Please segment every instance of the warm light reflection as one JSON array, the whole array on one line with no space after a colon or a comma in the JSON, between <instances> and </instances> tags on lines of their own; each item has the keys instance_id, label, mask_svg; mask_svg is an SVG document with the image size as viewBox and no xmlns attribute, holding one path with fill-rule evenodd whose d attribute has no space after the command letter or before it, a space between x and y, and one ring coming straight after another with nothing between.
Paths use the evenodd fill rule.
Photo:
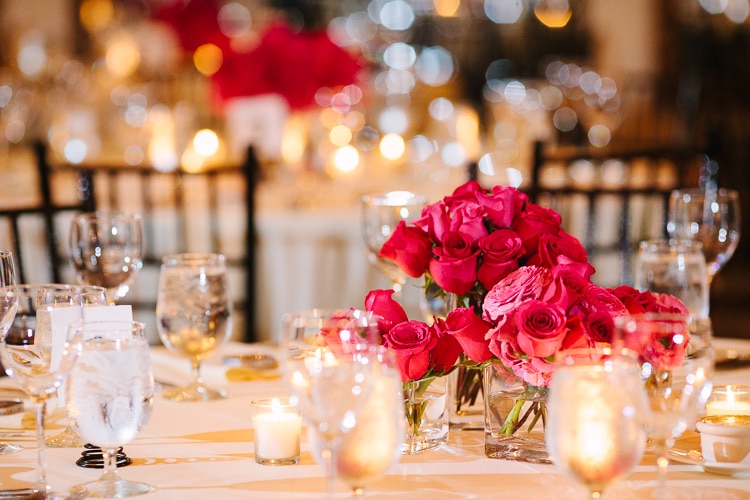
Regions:
<instances>
[{"instance_id":1,"label":"warm light reflection","mask_svg":"<svg viewBox=\"0 0 750 500\"><path fill-rule=\"evenodd\" d=\"M342 147L348 145L352 138L352 131L347 127L343 125L337 125L330 130L329 134L329 138L332 144L336 146Z\"/></svg>"},{"instance_id":2,"label":"warm light reflection","mask_svg":"<svg viewBox=\"0 0 750 500\"><path fill-rule=\"evenodd\" d=\"M289 165L293 165L302 161L305 151L307 143L307 139L306 124L302 115L298 114L294 114L287 119L282 136L281 147L281 156L284 163Z\"/></svg>"},{"instance_id":3,"label":"warm light reflection","mask_svg":"<svg viewBox=\"0 0 750 500\"><path fill-rule=\"evenodd\" d=\"M404 140L400 135L393 133L389 133L382 137L379 147L380 152L383 157L390 160L395 160L401 158L405 151L405 144Z\"/></svg>"},{"instance_id":4,"label":"warm light reflection","mask_svg":"<svg viewBox=\"0 0 750 500\"><path fill-rule=\"evenodd\" d=\"M352 146L346 146L336 150L333 157L334 168L340 172L351 172L355 170L359 164L359 152Z\"/></svg>"},{"instance_id":5,"label":"warm light reflection","mask_svg":"<svg viewBox=\"0 0 750 500\"><path fill-rule=\"evenodd\" d=\"M197 47L193 55L193 63L198 71L205 76L210 76L216 73L223 63L223 55L221 50L216 45L209 43Z\"/></svg>"},{"instance_id":6,"label":"warm light reflection","mask_svg":"<svg viewBox=\"0 0 750 500\"><path fill-rule=\"evenodd\" d=\"M148 148L148 156L155 169L159 171L165 172L174 170L178 165L178 157L176 152L174 122L169 108L163 105L156 105L149 111L149 121L151 128L151 136Z\"/></svg>"},{"instance_id":7,"label":"warm light reflection","mask_svg":"<svg viewBox=\"0 0 750 500\"><path fill-rule=\"evenodd\" d=\"M539 0L534 8L534 14L541 23L550 28L561 28L567 25L572 16L572 12L568 0Z\"/></svg>"},{"instance_id":8,"label":"warm light reflection","mask_svg":"<svg viewBox=\"0 0 750 500\"><path fill-rule=\"evenodd\" d=\"M111 40L106 52L105 58L106 66L111 73L118 77L124 78L134 73L140 64L140 51L137 43L129 33L121 32Z\"/></svg>"},{"instance_id":9,"label":"warm light reflection","mask_svg":"<svg viewBox=\"0 0 750 500\"><path fill-rule=\"evenodd\" d=\"M84 28L90 32L95 32L101 30L109 24L113 16L114 8L111 0L83 0L80 7L79 13L79 17Z\"/></svg>"},{"instance_id":10,"label":"warm light reflection","mask_svg":"<svg viewBox=\"0 0 750 500\"><path fill-rule=\"evenodd\" d=\"M435 10L438 15L442 17L453 17L456 13L460 5L460 0L434 0L434 4Z\"/></svg>"},{"instance_id":11,"label":"warm light reflection","mask_svg":"<svg viewBox=\"0 0 750 500\"><path fill-rule=\"evenodd\" d=\"M219 148L219 139L217 134L213 130L207 129L202 129L195 134L193 141L193 146L196 152L203 157L206 158L216 154Z\"/></svg>"},{"instance_id":12,"label":"warm light reflection","mask_svg":"<svg viewBox=\"0 0 750 500\"><path fill-rule=\"evenodd\" d=\"M479 117L475 110L467 107L462 107L457 114L456 121L456 138L468 158L475 159L479 157L481 150L479 123Z\"/></svg>"}]
</instances>

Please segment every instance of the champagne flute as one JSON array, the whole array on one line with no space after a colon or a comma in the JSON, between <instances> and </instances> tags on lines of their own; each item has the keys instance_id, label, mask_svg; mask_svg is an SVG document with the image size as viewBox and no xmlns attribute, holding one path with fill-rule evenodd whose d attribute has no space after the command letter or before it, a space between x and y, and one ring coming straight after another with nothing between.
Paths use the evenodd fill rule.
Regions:
<instances>
[{"instance_id":1,"label":"champagne flute","mask_svg":"<svg viewBox=\"0 0 750 500\"><path fill-rule=\"evenodd\" d=\"M678 239L693 239L701 242L706 260L709 286L715 276L732 256L739 242L741 228L739 195L736 190L726 189L694 189L673 190L670 195L667 229L670 237Z\"/></svg>"},{"instance_id":2,"label":"champagne flute","mask_svg":"<svg viewBox=\"0 0 750 500\"><path fill-rule=\"evenodd\" d=\"M372 388L361 410L355 426L341 437L341 441L335 454L336 475L348 485L352 496L357 497L365 495L365 486L383 475L401 457L401 448L406 434L402 382L393 351L381 347L372 347L372 351L378 361L379 369L374 369Z\"/></svg>"},{"instance_id":3,"label":"champagne flute","mask_svg":"<svg viewBox=\"0 0 750 500\"><path fill-rule=\"evenodd\" d=\"M79 321L70 326L69 347L64 355L72 366L67 388L66 402L69 415L77 432L86 440L102 448L104 471L98 480L74 486L70 491L77 497L123 498L143 494L153 490L151 485L124 479L118 473L116 463L116 452L119 447L132 441L148 422L152 410L154 395L154 384L150 361L148 340L143 323L128 321L99 321L87 322Z\"/></svg>"},{"instance_id":4,"label":"champagne flute","mask_svg":"<svg viewBox=\"0 0 750 500\"><path fill-rule=\"evenodd\" d=\"M175 401L206 401L228 397L225 392L206 388L201 375L201 364L203 359L211 354L228 339L231 333L232 315L228 281L224 256L219 254L184 253L165 256L162 261L157 298L156 315L159 336L168 349L191 360L192 374L189 385L166 390L162 395L167 399Z\"/></svg>"},{"instance_id":5,"label":"champagne flute","mask_svg":"<svg viewBox=\"0 0 750 500\"><path fill-rule=\"evenodd\" d=\"M71 223L69 254L71 262L76 272L77 281L81 284L103 286L107 291L108 302L112 305L127 294L137 273L142 268L143 248L143 233L141 216L135 214L98 212L80 214L74 217Z\"/></svg>"},{"instance_id":6,"label":"champagne flute","mask_svg":"<svg viewBox=\"0 0 750 500\"><path fill-rule=\"evenodd\" d=\"M657 455L658 477L658 492L660 497L667 498L668 454L676 439L693 426L702 413L712 388L713 356L711 345L712 330L709 318L701 318L690 321L683 315L668 313L648 313L617 318L613 343L614 347L626 347L640 353L641 372L650 408L650 418L647 424L650 445Z\"/></svg>"},{"instance_id":7,"label":"champagne flute","mask_svg":"<svg viewBox=\"0 0 750 500\"><path fill-rule=\"evenodd\" d=\"M565 350L558 356L549 391L549 418L546 428L546 441L553 463L567 475L587 486L593 499L600 498L604 489L629 473L640 461L644 453L647 437L644 425L647 419L648 405L640 373L637 355L629 350L613 351L607 348Z\"/></svg>"},{"instance_id":8,"label":"champagne flute","mask_svg":"<svg viewBox=\"0 0 750 500\"><path fill-rule=\"evenodd\" d=\"M80 315L81 295L75 286L59 284L22 284L4 288L4 299L6 303L13 293L17 302L17 310L11 325L3 330L3 336L0 342L0 358L7 374L27 393L36 410L37 458L37 494L47 498L54 497L46 477L45 431L45 403L57 394L70 368L69 358L63 355L67 333L64 319L68 312L72 316Z\"/></svg>"},{"instance_id":9,"label":"champagne flute","mask_svg":"<svg viewBox=\"0 0 750 500\"><path fill-rule=\"evenodd\" d=\"M362 339L362 343L373 344L368 340L379 337L376 316L363 311L334 311L315 309L296 313L286 313L282 319L281 346L284 377L292 396L297 399L302 416L315 431L327 480L327 491L329 498L335 498L337 465L336 453L343 435L355 427L359 412L367 399L371 388L374 364L367 351L353 348L355 339Z\"/></svg>"},{"instance_id":10,"label":"champagne flute","mask_svg":"<svg viewBox=\"0 0 750 500\"><path fill-rule=\"evenodd\" d=\"M15 291L15 266L13 256L10 251L0 250L0 330L4 336L7 329L11 324L16 313L17 305L17 301ZM20 446L5 442L0 442L0 455L6 455L18 452L22 449Z\"/></svg>"},{"instance_id":11,"label":"champagne flute","mask_svg":"<svg viewBox=\"0 0 750 500\"><path fill-rule=\"evenodd\" d=\"M406 281L407 275L392 261L379 257L380 249L392 234L401 220L409 222L419 217L423 209L427 204L427 196L407 191L391 191L383 193L365 195L361 197L361 227L364 241L368 251L368 258L391 282L391 286L395 293L399 293Z\"/></svg>"}]
</instances>

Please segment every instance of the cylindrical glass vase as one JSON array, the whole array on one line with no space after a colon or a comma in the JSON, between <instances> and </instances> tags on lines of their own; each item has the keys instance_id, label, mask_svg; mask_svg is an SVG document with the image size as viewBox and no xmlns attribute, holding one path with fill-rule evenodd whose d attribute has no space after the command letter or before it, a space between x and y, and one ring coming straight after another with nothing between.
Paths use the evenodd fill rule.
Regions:
<instances>
[{"instance_id":1,"label":"cylindrical glass vase","mask_svg":"<svg viewBox=\"0 0 750 500\"><path fill-rule=\"evenodd\" d=\"M425 379L404 383L404 398L406 422L406 438L402 450L403 454L415 454L435 448L447 442L449 434L449 413L447 407L447 382L446 377L433 377Z\"/></svg>"}]
</instances>

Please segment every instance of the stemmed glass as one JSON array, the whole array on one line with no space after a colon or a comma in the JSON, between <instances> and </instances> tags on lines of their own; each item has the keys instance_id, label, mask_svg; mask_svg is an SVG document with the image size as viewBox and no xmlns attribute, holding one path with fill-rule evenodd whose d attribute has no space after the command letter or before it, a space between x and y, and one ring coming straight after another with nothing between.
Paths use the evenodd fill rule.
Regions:
<instances>
[{"instance_id":1,"label":"stemmed glass","mask_svg":"<svg viewBox=\"0 0 750 500\"><path fill-rule=\"evenodd\" d=\"M376 365L368 350L352 349L352 339L362 339L363 343L379 335L377 320L371 314L360 311L339 312L315 309L296 313L288 313L283 316L280 342L285 379L292 396L297 399L303 419L315 430L322 460L326 472L328 496L332 499L335 495L337 469L342 468L335 457L344 434L355 427L359 412L364 405L372 386L372 376Z\"/></svg>"},{"instance_id":2,"label":"stemmed glass","mask_svg":"<svg viewBox=\"0 0 750 500\"><path fill-rule=\"evenodd\" d=\"M741 228L739 195L737 191L729 189L694 189L673 190L670 196L667 229L670 237L678 239L690 239L700 241L703 246L703 252L706 258L709 286L715 276L732 256L739 242Z\"/></svg>"},{"instance_id":3,"label":"stemmed glass","mask_svg":"<svg viewBox=\"0 0 750 500\"><path fill-rule=\"evenodd\" d=\"M157 298L156 317L159 336L168 349L190 359L192 370L191 380L188 386L169 389L162 394L167 399L175 401L205 401L227 397L227 393L207 388L201 376L201 364L203 359L213 353L231 335L232 309L224 255L218 254L184 253L165 256L162 261Z\"/></svg>"},{"instance_id":4,"label":"stemmed glass","mask_svg":"<svg viewBox=\"0 0 750 500\"><path fill-rule=\"evenodd\" d=\"M361 226L363 238L368 251L369 260L390 280L394 292L399 293L406 281L407 277L394 262L378 256L381 248L395 230L399 222L404 221L409 222L418 218L428 201L427 196L407 191L391 191L383 193L365 195L361 197Z\"/></svg>"},{"instance_id":5,"label":"stemmed glass","mask_svg":"<svg viewBox=\"0 0 750 500\"><path fill-rule=\"evenodd\" d=\"M17 301L15 291L15 267L12 253L9 251L0 250L0 330L4 336L7 329L11 324L16 313ZM22 447L6 442L0 442L0 455L7 455L20 451Z\"/></svg>"},{"instance_id":6,"label":"stemmed glass","mask_svg":"<svg viewBox=\"0 0 750 500\"><path fill-rule=\"evenodd\" d=\"M123 498L143 494L153 490L150 485L121 478L116 467L116 452L119 447L132 441L149 421L154 399L154 384L150 361L148 340L144 325L138 322L124 321L79 322L70 325L69 346L65 354L68 364L72 365L66 393L67 410L77 432L86 440L102 448L104 467L104 472L98 480L72 487L70 492L79 497Z\"/></svg>"},{"instance_id":7,"label":"stemmed glass","mask_svg":"<svg viewBox=\"0 0 750 500\"><path fill-rule=\"evenodd\" d=\"M138 214L97 212L80 214L74 217L71 223L69 250L70 260L76 272L77 281L81 284L103 286L107 291L108 303L113 304L126 295L137 273L142 268L143 248L143 231L141 218Z\"/></svg>"},{"instance_id":8,"label":"stemmed glass","mask_svg":"<svg viewBox=\"0 0 750 500\"><path fill-rule=\"evenodd\" d=\"M70 369L69 359L63 355L67 332L57 327L65 313L74 313L80 317L81 295L77 286L54 284L24 285L3 288L3 303L9 303L13 294L17 303L17 310L11 325L3 330L3 336L0 342L0 358L7 374L27 393L36 410L37 456L37 482L38 494L48 497L54 496L47 485L44 423L45 419L45 403L56 395Z\"/></svg>"},{"instance_id":9,"label":"stemmed glass","mask_svg":"<svg viewBox=\"0 0 750 500\"><path fill-rule=\"evenodd\" d=\"M546 441L553 463L567 475L587 486L593 499L600 498L605 488L629 473L642 457L645 449L647 437L644 425L647 419L648 405L640 373L637 355L633 351L623 350L614 351L608 348L565 350L557 359L550 386L548 403L549 417L546 427Z\"/></svg>"},{"instance_id":10,"label":"stemmed glass","mask_svg":"<svg viewBox=\"0 0 750 500\"><path fill-rule=\"evenodd\" d=\"M713 355L711 344L712 329L709 318L700 318L689 321L685 316L671 313L648 313L617 318L613 346L631 348L640 353L641 373L650 407L650 418L647 425L649 444L657 455L658 475L658 492L660 497L668 497L667 487L668 455L677 438L694 425L701 414L712 389Z\"/></svg>"},{"instance_id":11,"label":"stemmed glass","mask_svg":"<svg viewBox=\"0 0 750 500\"><path fill-rule=\"evenodd\" d=\"M380 370L374 370L372 388L360 411L360 415L354 427L342 435L335 456L336 475L350 487L351 494L356 497L365 495L365 486L381 476L401 457L401 448L406 434L402 382L393 351L381 347L371 347L378 360Z\"/></svg>"}]
</instances>

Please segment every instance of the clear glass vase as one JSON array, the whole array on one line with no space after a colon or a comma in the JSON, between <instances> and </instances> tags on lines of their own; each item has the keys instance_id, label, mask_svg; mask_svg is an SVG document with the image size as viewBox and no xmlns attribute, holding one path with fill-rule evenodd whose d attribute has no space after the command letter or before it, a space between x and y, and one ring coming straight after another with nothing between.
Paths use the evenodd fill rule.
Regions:
<instances>
[{"instance_id":1,"label":"clear glass vase","mask_svg":"<svg viewBox=\"0 0 750 500\"><path fill-rule=\"evenodd\" d=\"M545 443L546 406L547 388L531 386L499 364L494 364L485 368L484 376L485 390L485 455L490 458L540 463L551 463Z\"/></svg>"},{"instance_id":2,"label":"clear glass vase","mask_svg":"<svg viewBox=\"0 0 750 500\"><path fill-rule=\"evenodd\" d=\"M447 442L449 435L449 424L447 404L447 382L446 377L433 377L404 383L404 397L406 424L406 437L402 450L402 454L415 454L435 448Z\"/></svg>"},{"instance_id":3,"label":"clear glass vase","mask_svg":"<svg viewBox=\"0 0 750 500\"><path fill-rule=\"evenodd\" d=\"M485 371L483 367L472 364L465 355L461 355L458 366L447 376L448 389L447 387L448 401L449 421L451 429L456 431L469 430L483 430L485 425L484 380Z\"/></svg>"}]
</instances>

